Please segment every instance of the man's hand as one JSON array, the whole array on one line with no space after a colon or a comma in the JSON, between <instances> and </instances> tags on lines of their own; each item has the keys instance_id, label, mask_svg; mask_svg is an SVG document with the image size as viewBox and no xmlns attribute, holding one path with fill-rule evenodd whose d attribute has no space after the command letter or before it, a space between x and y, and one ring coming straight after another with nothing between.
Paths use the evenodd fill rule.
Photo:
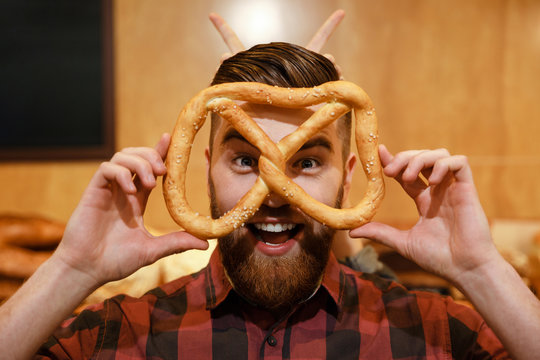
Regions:
<instances>
[{"instance_id":1,"label":"man's hand","mask_svg":"<svg viewBox=\"0 0 540 360\"><path fill-rule=\"evenodd\" d=\"M414 261L427 270L444 277L456 283L466 274L473 273L482 267L489 266L490 262L500 257L492 241L487 220L478 198L469 164L465 156L452 156L444 149L428 151L406 151L393 156L385 147L380 146L380 155L385 174L396 179L415 203L419 213L419 220L410 230L402 231L380 223L369 223L350 232L352 237L367 237L394 248L402 255Z\"/></svg>"},{"instance_id":2,"label":"man's hand","mask_svg":"<svg viewBox=\"0 0 540 360\"><path fill-rule=\"evenodd\" d=\"M170 136L164 134L155 148L129 148L115 154L111 160L102 164L91 180L79 204L68 223L62 240L57 250L23 285L0 309L0 348L4 357L12 359L30 358L39 346L82 300L103 283L128 276L139 268L167 255L191 249L207 249L208 243L183 232L172 233L159 237L152 236L144 227L142 217L149 194L156 184L156 178L166 172L163 161L170 142ZM43 311L43 299L47 299L47 311ZM28 324L32 325L32 331L28 331Z\"/></svg>"},{"instance_id":3,"label":"man's hand","mask_svg":"<svg viewBox=\"0 0 540 360\"><path fill-rule=\"evenodd\" d=\"M429 151L405 151L394 156L382 145L380 155L385 174L396 179L416 204L419 214L419 220L410 230L403 231L378 223L369 223L350 232L352 237L367 237L394 248L402 255L414 261L425 269L448 279L461 289L490 326L514 359L534 359L540 351L540 346L537 337L540 330L540 302L526 286L512 266L505 261L495 248L490 234L488 222L479 201L468 162L464 156L452 156L444 149Z\"/></svg>"},{"instance_id":4,"label":"man's hand","mask_svg":"<svg viewBox=\"0 0 540 360\"><path fill-rule=\"evenodd\" d=\"M245 48L241 41L234 31L228 24L219 14L215 13L210 13L209 18L219 33L230 51L223 54L221 58L220 63L221 63L230 57L239 52L245 50Z\"/></svg>"},{"instance_id":5,"label":"man's hand","mask_svg":"<svg viewBox=\"0 0 540 360\"><path fill-rule=\"evenodd\" d=\"M71 268L88 275L99 285L128 276L139 268L154 262L164 256L190 249L207 249L208 243L183 232L173 233L158 237L153 236L144 228L143 215L149 194L156 185L156 178L165 174L166 170L163 160L167 152L170 140L170 135L163 135L155 148L127 148L115 154L110 161L102 163L90 182L67 225L63 240L54 255L56 259L64 262Z\"/></svg>"},{"instance_id":6,"label":"man's hand","mask_svg":"<svg viewBox=\"0 0 540 360\"><path fill-rule=\"evenodd\" d=\"M319 53L344 17L345 17L345 13L342 9L334 11L321 26L317 31L312 38L305 47L310 50Z\"/></svg>"},{"instance_id":7,"label":"man's hand","mask_svg":"<svg viewBox=\"0 0 540 360\"><path fill-rule=\"evenodd\" d=\"M230 52L223 53L219 62L221 63L235 54L241 51L245 50L245 48L238 36L228 24L223 17L216 13L210 13L209 18L227 46ZM319 53L342 20L346 13L340 9L332 13L316 32L306 46L307 49ZM329 54L324 54L334 65L340 78L343 79L342 72L333 55Z\"/></svg>"}]
</instances>

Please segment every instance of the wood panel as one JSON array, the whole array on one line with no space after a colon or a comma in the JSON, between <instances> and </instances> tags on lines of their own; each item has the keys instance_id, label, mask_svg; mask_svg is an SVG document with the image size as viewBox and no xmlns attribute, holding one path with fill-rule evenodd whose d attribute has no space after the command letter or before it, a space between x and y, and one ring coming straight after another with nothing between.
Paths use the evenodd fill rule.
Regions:
<instances>
[{"instance_id":1,"label":"wood panel","mask_svg":"<svg viewBox=\"0 0 540 360\"><path fill-rule=\"evenodd\" d=\"M262 23L248 34L262 37L272 33L275 39L305 44L318 26L334 9L343 8L348 14L323 51L333 53L343 68L346 78L361 85L372 97L379 115L381 140L394 152L408 149L448 147L452 152L469 155L481 198L489 217L540 218L540 188L536 180L540 173L540 103L537 99L540 92L540 1L487 0L446 2L425 0L383 1L352 0L328 1L275 0L267 3L279 9L275 22L281 25L274 33ZM197 92L208 85L223 53L226 49L207 18L208 12L215 11L224 15L234 28L243 28L251 14L253 1L210 1L185 2L162 0L158 6L150 0L117 0L114 7L115 55L115 100L118 147L133 146L153 146L162 132L171 131L180 109ZM0 211L38 212L66 221L98 164L94 162L32 163L0 163ZM193 149L200 155L191 159L190 192L195 208L207 209L204 159L202 155L207 135L206 128ZM415 217L414 206L390 180L389 188L378 219L407 220ZM146 218L150 227L160 229L173 227L158 189L151 197ZM360 197L363 191L363 179L358 175L355 197ZM247 45L256 40L245 35Z\"/></svg>"}]
</instances>

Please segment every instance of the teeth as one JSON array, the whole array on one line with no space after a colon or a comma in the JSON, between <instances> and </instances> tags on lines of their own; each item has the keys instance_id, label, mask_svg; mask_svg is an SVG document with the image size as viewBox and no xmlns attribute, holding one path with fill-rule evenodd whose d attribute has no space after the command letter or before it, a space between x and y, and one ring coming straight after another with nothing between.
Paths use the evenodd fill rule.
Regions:
<instances>
[{"instance_id":1,"label":"teeth","mask_svg":"<svg viewBox=\"0 0 540 360\"><path fill-rule=\"evenodd\" d=\"M276 232L274 233L281 232L291 230L297 225L290 223L255 223L254 225L256 229L269 232Z\"/></svg>"}]
</instances>

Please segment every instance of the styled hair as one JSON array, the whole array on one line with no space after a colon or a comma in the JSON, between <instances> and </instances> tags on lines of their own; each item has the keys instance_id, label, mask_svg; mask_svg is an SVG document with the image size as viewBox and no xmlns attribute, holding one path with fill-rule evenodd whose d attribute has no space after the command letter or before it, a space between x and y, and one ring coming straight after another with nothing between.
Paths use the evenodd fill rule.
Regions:
<instances>
[{"instance_id":1,"label":"styled hair","mask_svg":"<svg viewBox=\"0 0 540 360\"><path fill-rule=\"evenodd\" d=\"M212 81L211 85L234 82L257 82L282 87L314 87L330 81L339 80L339 75L333 63L324 56L300 46L283 42L271 42L273 43L256 45L249 49L238 53L224 61L217 71ZM350 151L351 125L351 116L350 112L338 120L338 135L343 141L343 161L345 161ZM210 151L212 151L212 145L217 125L218 116L213 114L210 135Z\"/></svg>"}]
</instances>

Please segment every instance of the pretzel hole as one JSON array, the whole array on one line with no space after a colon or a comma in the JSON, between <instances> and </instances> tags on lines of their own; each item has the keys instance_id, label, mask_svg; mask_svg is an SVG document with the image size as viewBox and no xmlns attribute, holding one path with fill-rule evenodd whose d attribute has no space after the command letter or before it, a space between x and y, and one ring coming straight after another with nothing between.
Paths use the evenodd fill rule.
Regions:
<instances>
[{"instance_id":1,"label":"pretzel hole","mask_svg":"<svg viewBox=\"0 0 540 360\"><path fill-rule=\"evenodd\" d=\"M181 158L174 161L188 161L188 167L186 173L186 180L185 184L186 192L186 198L193 211L201 215L210 216L210 201L207 195L207 180L206 165L205 150L208 145L208 141L210 132L210 114L207 114L206 119L202 127L196 131L199 131L194 138L192 145L191 153L189 159Z\"/></svg>"},{"instance_id":2,"label":"pretzel hole","mask_svg":"<svg viewBox=\"0 0 540 360\"><path fill-rule=\"evenodd\" d=\"M368 183L368 178L365 174L369 175L370 170L367 166L371 160L370 159L366 165L362 164L361 160L356 143L354 134L356 133L356 120L354 112L350 115L352 115L351 138L350 151L356 155L357 160L355 168L354 175L352 179L351 187L349 197L347 203L342 204L342 208L348 208L353 206L357 204L365 195L366 190Z\"/></svg>"}]
</instances>

